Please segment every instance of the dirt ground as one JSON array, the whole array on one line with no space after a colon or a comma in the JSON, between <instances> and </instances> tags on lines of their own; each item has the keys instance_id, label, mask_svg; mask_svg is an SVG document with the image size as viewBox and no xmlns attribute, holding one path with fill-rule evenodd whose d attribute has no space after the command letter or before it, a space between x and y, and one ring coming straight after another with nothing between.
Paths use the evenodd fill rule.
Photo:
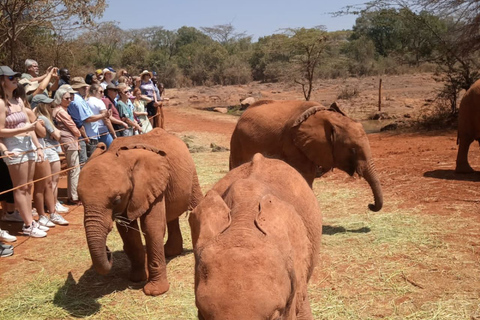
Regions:
<instances>
[{"instance_id":1,"label":"dirt ground","mask_svg":"<svg viewBox=\"0 0 480 320\"><path fill-rule=\"evenodd\" d=\"M435 235L449 250L455 252L454 256L436 261L433 265L419 265L416 271L403 276L418 291L394 303L399 304L407 300L419 301L432 299L450 291L468 292L473 299L480 301L480 152L478 144L472 145L469 157L470 165L478 171L473 174L461 175L454 173L457 148L455 131L441 132L390 132L369 134L371 147L384 192L385 205L384 210L399 210L413 208L413 214L438 220L443 229ZM190 137L196 144L208 146L212 142L229 148L229 139L237 120L236 116L201 110L206 108L238 105L240 100L250 96L256 99L301 99L302 95L297 87L283 84L252 84L243 86L182 89L167 89L167 96L171 99L164 107L166 129L182 137ZM383 78L382 110L397 119L414 119L430 110L437 90L441 85L435 82L430 74L421 74ZM330 80L319 84L313 94L313 100L328 104L336 100L344 111L355 119L364 120L378 110L378 78L364 78L362 79ZM14 267L30 257L23 256L25 248L43 250L41 241L28 241L27 245L21 245L28 240L23 237L19 237L14 257L1 260L1 271L6 266ZM353 179L337 170L323 178L327 181L348 185ZM76 213L68 215L72 221L70 228L82 228L83 207L70 207ZM338 99L340 92L354 88L360 93L349 99ZM15 233L19 227L12 224L0 223L0 227L5 228ZM324 255L320 269L326 269L332 260ZM66 228L58 227L50 231L49 236L64 232ZM367 193L363 198L357 200L366 206L372 195ZM477 315L469 315L469 319L480 319L480 305ZM316 279L323 278L322 270L315 274ZM374 316L382 319L384 315L381 310ZM60 187L65 188L66 179L62 179ZM383 120L382 125L393 120ZM402 259L406 257L394 257L391 259ZM325 286L330 285L327 278Z\"/></svg>"}]
</instances>

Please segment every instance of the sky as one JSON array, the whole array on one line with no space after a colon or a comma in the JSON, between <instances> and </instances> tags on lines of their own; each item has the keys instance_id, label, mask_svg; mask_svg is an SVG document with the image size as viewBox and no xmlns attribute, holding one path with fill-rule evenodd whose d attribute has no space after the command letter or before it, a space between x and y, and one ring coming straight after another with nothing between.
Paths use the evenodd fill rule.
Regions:
<instances>
[{"instance_id":1,"label":"sky","mask_svg":"<svg viewBox=\"0 0 480 320\"><path fill-rule=\"evenodd\" d=\"M362 3L354 0L338 0L334 1L328 0L241 0L237 1L221 0L178 0L174 1L158 0L107 0L108 6L104 13L103 18L99 21L117 21L121 29L135 29L154 26L161 26L168 30L174 30L184 26L199 28L232 23L237 33L244 32L256 39L263 36L273 34L283 28L312 27L323 25L330 31L346 29L351 29L355 22L356 16L352 15L337 17L332 17L331 12L339 11L347 6Z\"/></svg>"}]
</instances>

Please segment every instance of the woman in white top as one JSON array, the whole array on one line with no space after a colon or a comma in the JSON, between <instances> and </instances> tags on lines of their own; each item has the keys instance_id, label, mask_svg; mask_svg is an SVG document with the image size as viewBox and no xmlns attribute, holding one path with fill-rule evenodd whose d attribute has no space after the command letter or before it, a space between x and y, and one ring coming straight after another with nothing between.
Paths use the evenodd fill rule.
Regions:
<instances>
[{"instance_id":1,"label":"woman in white top","mask_svg":"<svg viewBox=\"0 0 480 320\"><path fill-rule=\"evenodd\" d=\"M95 115L101 114L108 113L105 103L101 100L104 94L104 89L98 84L91 84L89 91L90 97L86 100L90 108ZM108 149L113 140L113 136L108 132L114 132L113 126L109 120L98 120L99 130L99 135L98 140L106 144Z\"/></svg>"}]
</instances>

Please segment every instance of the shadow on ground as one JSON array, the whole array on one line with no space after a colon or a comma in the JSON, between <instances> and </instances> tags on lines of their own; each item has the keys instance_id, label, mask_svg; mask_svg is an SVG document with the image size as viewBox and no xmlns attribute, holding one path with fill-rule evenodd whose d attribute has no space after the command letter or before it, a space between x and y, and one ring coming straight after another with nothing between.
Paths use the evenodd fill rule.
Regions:
<instances>
[{"instance_id":1,"label":"shadow on ground","mask_svg":"<svg viewBox=\"0 0 480 320\"><path fill-rule=\"evenodd\" d=\"M428 171L424 173L424 177L431 178L448 180L467 181L477 182L480 181L480 172L476 172L465 174L459 174L454 172L456 171L452 170L435 170L431 171Z\"/></svg>"},{"instance_id":2,"label":"shadow on ground","mask_svg":"<svg viewBox=\"0 0 480 320\"><path fill-rule=\"evenodd\" d=\"M322 233L325 235L334 235L338 233L368 233L372 230L371 229L367 227L363 227L358 229L345 229L344 227L340 226L333 226L323 225L322 228Z\"/></svg>"},{"instance_id":3,"label":"shadow on ground","mask_svg":"<svg viewBox=\"0 0 480 320\"><path fill-rule=\"evenodd\" d=\"M144 282L135 283L128 280L130 267L130 263L126 255L123 251L117 251L113 253L113 264L112 269L108 275L104 276L97 274L93 267L89 269L76 281L70 271L64 284L57 292L54 297L54 304L66 310L70 315L81 318L90 316L101 310L101 304L97 301L104 296L117 291L122 291L126 289L142 289Z\"/></svg>"},{"instance_id":4,"label":"shadow on ground","mask_svg":"<svg viewBox=\"0 0 480 320\"><path fill-rule=\"evenodd\" d=\"M102 305L97 301L101 298L114 292L123 291L127 289L139 290L142 289L146 282L140 282L136 283L128 280L131 266L129 260L124 251L115 251L113 254L113 263L112 268L108 275L103 276L99 274L94 270L93 266L84 272L77 282L70 271L64 284L56 293L54 297L54 304L66 310L71 316L79 318L88 317L100 311ZM186 249L182 252L181 256L192 254L194 250ZM171 257L166 260L167 264L176 257Z\"/></svg>"}]
</instances>

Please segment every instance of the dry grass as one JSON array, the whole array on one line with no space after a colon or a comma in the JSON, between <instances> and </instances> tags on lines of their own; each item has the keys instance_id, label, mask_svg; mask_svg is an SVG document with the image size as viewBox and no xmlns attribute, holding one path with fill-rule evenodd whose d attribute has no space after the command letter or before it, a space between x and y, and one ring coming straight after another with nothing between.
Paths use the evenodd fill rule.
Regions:
<instances>
[{"instance_id":1,"label":"dry grass","mask_svg":"<svg viewBox=\"0 0 480 320\"><path fill-rule=\"evenodd\" d=\"M443 218L424 212L421 206L408 208L400 199L389 198L381 212L373 213L366 208L371 195L365 181L342 177L342 173L336 173L316 181L314 188L324 215L321 261L312 278L309 288L312 310L316 319L480 319L480 253L475 262L459 245L445 241L445 237L462 232L473 233L472 226L461 217L461 209L457 209L448 217ZM108 276L97 275L92 269L82 225L82 211L78 209L66 217L75 222L62 232L40 240L28 240L21 245L27 247L15 265L1 274L0 319L62 319L75 318L98 319L196 319L193 285L193 256L187 218L182 217L181 226L184 237L185 254L168 262L170 289L165 295L153 298L144 295L140 285L127 281L129 261L122 251L122 243L116 231L111 232L107 244L114 253L114 268ZM228 170L228 152L211 153L193 153L203 191L210 189ZM42 243L42 249L29 244L37 241ZM471 251L479 248L472 246Z\"/></svg>"}]
</instances>

